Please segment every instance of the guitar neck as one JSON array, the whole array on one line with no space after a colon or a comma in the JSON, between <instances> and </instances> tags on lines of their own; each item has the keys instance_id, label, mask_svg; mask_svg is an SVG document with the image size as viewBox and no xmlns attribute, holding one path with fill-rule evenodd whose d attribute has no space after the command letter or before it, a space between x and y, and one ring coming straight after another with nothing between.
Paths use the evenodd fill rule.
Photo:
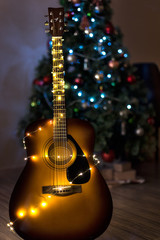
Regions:
<instances>
[{"instance_id":1,"label":"guitar neck","mask_svg":"<svg viewBox=\"0 0 160 240\"><path fill-rule=\"evenodd\" d=\"M66 141L67 139L66 119L65 97L65 91L64 72L64 61L62 45L62 38L61 36L59 37L52 37L52 47L53 67L52 73L53 77L53 121L54 125L53 136L55 141Z\"/></svg>"}]
</instances>

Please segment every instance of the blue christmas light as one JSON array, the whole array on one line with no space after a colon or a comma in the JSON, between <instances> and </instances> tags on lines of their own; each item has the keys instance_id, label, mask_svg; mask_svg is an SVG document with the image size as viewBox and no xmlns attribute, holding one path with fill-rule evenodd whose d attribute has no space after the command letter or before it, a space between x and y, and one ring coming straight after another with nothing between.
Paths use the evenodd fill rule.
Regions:
<instances>
[{"instance_id":1,"label":"blue christmas light","mask_svg":"<svg viewBox=\"0 0 160 240\"><path fill-rule=\"evenodd\" d=\"M81 97L83 93L81 92L83 91L79 91L78 94L79 97Z\"/></svg>"},{"instance_id":2,"label":"blue christmas light","mask_svg":"<svg viewBox=\"0 0 160 240\"><path fill-rule=\"evenodd\" d=\"M95 100L94 96L93 98L92 96L89 100L90 102L94 102Z\"/></svg>"},{"instance_id":3,"label":"blue christmas light","mask_svg":"<svg viewBox=\"0 0 160 240\"><path fill-rule=\"evenodd\" d=\"M95 22L95 18L91 18L91 22Z\"/></svg>"},{"instance_id":4,"label":"blue christmas light","mask_svg":"<svg viewBox=\"0 0 160 240\"><path fill-rule=\"evenodd\" d=\"M97 104L95 104L94 107L96 109L98 109L99 105Z\"/></svg>"},{"instance_id":5,"label":"blue christmas light","mask_svg":"<svg viewBox=\"0 0 160 240\"><path fill-rule=\"evenodd\" d=\"M105 98L106 94L105 96L105 93L101 93L101 98Z\"/></svg>"},{"instance_id":6,"label":"blue christmas light","mask_svg":"<svg viewBox=\"0 0 160 240\"><path fill-rule=\"evenodd\" d=\"M125 52L124 57L127 58L128 56L127 52L126 54Z\"/></svg>"},{"instance_id":7,"label":"blue christmas light","mask_svg":"<svg viewBox=\"0 0 160 240\"><path fill-rule=\"evenodd\" d=\"M127 110L128 108L130 110L132 107L129 103L127 106Z\"/></svg>"},{"instance_id":8,"label":"blue christmas light","mask_svg":"<svg viewBox=\"0 0 160 240\"><path fill-rule=\"evenodd\" d=\"M52 48L52 41L53 40L49 41L49 47Z\"/></svg>"},{"instance_id":9,"label":"blue christmas light","mask_svg":"<svg viewBox=\"0 0 160 240\"><path fill-rule=\"evenodd\" d=\"M76 11L79 11L80 13L81 9L80 7L76 9L78 10Z\"/></svg>"},{"instance_id":10,"label":"blue christmas light","mask_svg":"<svg viewBox=\"0 0 160 240\"><path fill-rule=\"evenodd\" d=\"M118 53L121 54L123 52L122 49L118 49Z\"/></svg>"},{"instance_id":11,"label":"blue christmas light","mask_svg":"<svg viewBox=\"0 0 160 240\"><path fill-rule=\"evenodd\" d=\"M113 44L110 42L108 42L107 45L110 46Z\"/></svg>"},{"instance_id":12,"label":"blue christmas light","mask_svg":"<svg viewBox=\"0 0 160 240\"><path fill-rule=\"evenodd\" d=\"M90 33L89 36L91 38L93 38L94 34L92 33Z\"/></svg>"},{"instance_id":13,"label":"blue christmas light","mask_svg":"<svg viewBox=\"0 0 160 240\"><path fill-rule=\"evenodd\" d=\"M110 78L113 76L111 74L107 74L107 78L111 79Z\"/></svg>"},{"instance_id":14,"label":"blue christmas light","mask_svg":"<svg viewBox=\"0 0 160 240\"><path fill-rule=\"evenodd\" d=\"M81 45L80 44L79 49L83 49L83 45Z\"/></svg>"},{"instance_id":15,"label":"blue christmas light","mask_svg":"<svg viewBox=\"0 0 160 240\"><path fill-rule=\"evenodd\" d=\"M98 50L98 47L96 46L95 45L94 50Z\"/></svg>"},{"instance_id":16,"label":"blue christmas light","mask_svg":"<svg viewBox=\"0 0 160 240\"><path fill-rule=\"evenodd\" d=\"M103 40L106 40L108 38L105 36L104 35Z\"/></svg>"},{"instance_id":17,"label":"blue christmas light","mask_svg":"<svg viewBox=\"0 0 160 240\"><path fill-rule=\"evenodd\" d=\"M71 48L69 51L70 54L73 54L73 50Z\"/></svg>"},{"instance_id":18,"label":"blue christmas light","mask_svg":"<svg viewBox=\"0 0 160 240\"><path fill-rule=\"evenodd\" d=\"M78 86L76 85L73 86L74 89L78 89Z\"/></svg>"},{"instance_id":19,"label":"blue christmas light","mask_svg":"<svg viewBox=\"0 0 160 240\"><path fill-rule=\"evenodd\" d=\"M105 56L107 54L105 53L107 52L103 51L100 53Z\"/></svg>"}]
</instances>

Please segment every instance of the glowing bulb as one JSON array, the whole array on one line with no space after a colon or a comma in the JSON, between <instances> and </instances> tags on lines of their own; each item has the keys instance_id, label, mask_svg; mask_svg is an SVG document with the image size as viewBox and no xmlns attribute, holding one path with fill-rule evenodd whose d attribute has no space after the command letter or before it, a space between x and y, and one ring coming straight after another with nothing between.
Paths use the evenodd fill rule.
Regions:
<instances>
[{"instance_id":1,"label":"glowing bulb","mask_svg":"<svg viewBox=\"0 0 160 240\"><path fill-rule=\"evenodd\" d=\"M80 173L79 176L82 176L83 174L84 173Z\"/></svg>"},{"instance_id":2,"label":"glowing bulb","mask_svg":"<svg viewBox=\"0 0 160 240\"><path fill-rule=\"evenodd\" d=\"M76 9L78 10L76 11L79 11L80 13L81 9L80 7Z\"/></svg>"},{"instance_id":3,"label":"glowing bulb","mask_svg":"<svg viewBox=\"0 0 160 240\"><path fill-rule=\"evenodd\" d=\"M60 116L63 117L64 116L61 112Z\"/></svg>"},{"instance_id":4,"label":"glowing bulb","mask_svg":"<svg viewBox=\"0 0 160 240\"><path fill-rule=\"evenodd\" d=\"M91 22L95 22L95 18L91 18Z\"/></svg>"},{"instance_id":5,"label":"glowing bulb","mask_svg":"<svg viewBox=\"0 0 160 240\"><path fill-rule=\"evenodd\" d=\"M111 78L113 76L111 74L107 74L107 78Z\"/></svg>"},{"instance_id":6,"label":"glowing bulb","mask_svg":"<svg viewBox=\"0 0 160 240\"><path fill-rule=\"evenodd\" d=\"M35 156L31 156L32 161L33 160L36 160L37 157Z\"/></svg>"},{"instance_id":7,"label":"glowing bulb","mask_svg":"<svg viewBox=\"0 0 160 240\"><path fill-rule=\"evenodd\" d=\"M73 50L71 48L69 51L70 54L73 54Z\"/></svg>"},{"instance_id":8,"label":"glowing bulb","mask_svg":"<svg viewBox=\"0 0 160 240\"><path fill-rule=\"evenodd\" d=\"M56 77L56 73L53 73L53 77Z\"/></svg>"},{"instance_id":9,"label":"glowing bulb","mask_svg":"<svg viewBox=\"0 0 160 240\"><path fill-rule=\"evenodd\" d=\"M45 157L48 158L48 154L46 154Z\"/></svg>"},{"instance_id":10,"label":"glowing bulb","mask_svg":"<svg viewBox=\"0 0 160 240\"><path fill-rule=\"evenodd\" d=\"M103 38L103 40L106 40L107 39L105 35Z\"/></svg>"},{"instance_id":11,"label":"glowing bulb","mask_svg":"<svg viewBox=\"0 0 160 240\"><path fill-rule=\"evenodd\" d=\"M51 198L50 194L48 197L49 198Z\"/></svg>"},{"instance_id":12,"label":"glowing bulb","mask_svg":"<svg viewBox=\"0 0 160 240\"><path fill-rule=\"evenodd\" d=\"M118 49L118 53L121 54L123 52L122 49Z\"/></svg>"},{"instance_id":13,"label":"glowing bulb","mask_svg":"<svg viewBox=\"0 0 160 240\"><path fill-rule=\"evenodd\" d=\"M30 133L25 134L28 136L30 136Z\"/></svg>"},{"instance_id":14,"label":"glowing bulb","mask_svg":"<svg viewBox=\"0 0 160 240\"><path fill-rule=\"evenodd\" d=\"M19 210L17 214L17 215L19 218L23 218L26 214L26 211L24 210Z\"/></svg>"},{"instance_id":15,"label":"glowing bulb","mask_svg":"<svg viewBox=\"0 0 160 240\"><path fill-rule=\"evenodd\" d=\"M29 159L27 157L23 159L25 160L25 161Z\"/></svg>"},{"instance_id":16,"label":"glowing bulb","mask_svg":"<svg viewBox=\"0 0 160 240\"><path fill-rule=\"evenodd\" d=\"M78 89L78 86L76 85L75 84L73 88L75 89Z\"/></svg>"},{"instance_id":17,"label":"glowing bulb","mask_svg":"<svg viewBox=\"0 0 160 240\"><path fill-rule=\"evenodd\" d=\"M103 39L101 39L100 38L99 43L102 43L103 41Z\"/></svg>"},{"instance_id":18,"label":"glowing bulb","mask_svg":"<svg viewBox=\"0 0 160 240\"><path fill-rule=\"evenodd\" d=\"M47 123L52 124L52 120L51 120Z\"/></svg>"},{"instance_id":19,"label":"glowing bulb","mask_svg":"<svg viewBox=\"0 0 160 240\"><path fill-rule=\"evenodd\" d=\"M61 101L61 96L58 96L58 101Z\"/></svg>"},{"instance_id":20,"label":"glowing bulb","mask_svg":"<svg viewBox=\"0 0 160 240\"><path fill-rule=\"evenodd\" d=\"M94 35L93 33L90 33L89 36L90 37L92 38Z\"/></svg>"},{"instance_id":21,"label":"glowing bulb","mask_svg":"<svg viewBox=\"0 0 160 240\"><path fill-rule=\"evenodd\" d=\"M103 92L101 95L101 98L105 98L105 94Z\"/></svg>"},{"instance_id":22,"label":"glowing bulb","mask_svg":"<svg viewBox=\"0 0 160 240\"><path fill-rule=\"evenodd\" d=\"M10 230L13 231L15 229L12 227L10 227Z\"/></svg>"},{"instance_id":23,"label":"glowing bulb","mask_svg":"<svg viewBox=\"0 0 160 240\"><path fill-rule=\"evenodd\" d=\"M72 182L68 182L71 184L72 184Z\"/></svg>"},{"instance_id":24,"label":"glowing bulb","mask_svg":"<svg viewBox=\"0 0 160 240\"><path fill-rule=\"evenodd\" d=\"M105 53L107 52L103 51L100 53L105 56L107 54Z\"/></svg>"},{"instance_id":25,"label":"glowing bulb","mask_svg":"<svg viewBox=\"0 0 160 240\"><path fill-rule=\"evenodd\" d=\"M83 96L82 95L82 91L79 91L78 94L79 97Z\"/></svg>"},{"instance_id":26,"label":"glowing bulb","mask_svg":"<svg viewBox=\"0 0 160 240\"><path fill-rule=\"evenodd\" d=\"M96 100L92 97L88 100L90 100L90 102L94 102Z\"/></svg>"},{"instance_id":27,"label":"glowing bulb","mask_svg":"<svg viewBox=\"0 0 160 240\"><path fill-rule=\"evenodd\" d=\"M38 211L37 209L33 208L30 209L30 214L34 216L35 215L37 215Z\"/></svg>"},{"instance_id":28,"label":"glowing bulb","mask_svg":"<svg viewBox=\"0 0 160 240\"><path fill-rule=\"evenodd\" d=\"M129 103L127 106L127 110L128 108L130 110L132 107Z\"/></svg>"},{"instance_id":29,"label":"glowing bulb","mask_svg":"<svg viewBox=\"0 0 160 240\"><path fill-rule=\"evenodd\" d=\"M59 64L59 68L62 68L64 66L61 64Z\"/></svg>"},{"instance_id":30,"label":"glowing bulb","mask_svg":"<svg viewBox=\"0 0 160 240\"><path fill-rule=\"evenodd\" d=\"M40 127L37 129L40 131L42 131L42 128Z\"/></svg>"},{"instance_id":31,"label":"glowing bulb","mask_svg":"<svg viewBox=\"0 0 160 240\"><path fill-rule=\"evenodd\" d=\"M89 170L92 170L92 168L89 168Z\"/></svg>"},{"instance_id":32,"label":"glowing bulb","mask_svg":"<svg viewBox=\"0 0 160 240\"><path fill-rule=\"evenodd\" d=\"M41 206L45 208L47 205L47 203L46 202L43 202L42 201Z\"/></svg>"}]
</instances>

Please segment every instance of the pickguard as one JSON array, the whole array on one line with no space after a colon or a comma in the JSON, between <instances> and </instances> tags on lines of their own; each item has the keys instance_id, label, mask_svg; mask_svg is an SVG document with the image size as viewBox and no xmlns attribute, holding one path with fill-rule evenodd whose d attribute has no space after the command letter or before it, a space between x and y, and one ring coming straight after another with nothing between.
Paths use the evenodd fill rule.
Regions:
<instances>
[{"instance_id":1,"label":"pickguard","mask_svg":"<svg viewBox=\"0 0 160 240\"><path fill-rule=\"evenodd\" d=\"M68 139L73 143L76 148L77 152L77 156L73 164L67 168L67 177L68 181L72 182L74 184L83 184L88 182L90 178L90 171L88 171L89 169L89 165L87 159L82 150L78 144L71 135L68 135ZM81 173L83 173L83 175L79 176L77 176Z\"/></svg>"}]
</instances>

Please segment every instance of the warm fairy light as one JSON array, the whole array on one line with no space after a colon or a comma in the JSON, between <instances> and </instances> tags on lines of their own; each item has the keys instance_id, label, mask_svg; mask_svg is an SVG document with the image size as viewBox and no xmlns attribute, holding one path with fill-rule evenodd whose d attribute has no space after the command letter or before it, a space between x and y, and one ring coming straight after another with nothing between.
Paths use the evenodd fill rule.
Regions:
<instances>
[{"instance_id":1,"label":"warm fairy light","mask_svg":"<svg viewBox=\"0 0 160 240\"><path fill-rule=\"evenodd\" d=\"M28 136L30 136L30 133L25 134Z\"/></svg>"},{"instance_id":2,"label":"warm fairy light","mask_svg":"<svg viewBox=\"0 0 160 240\"><path fill-rule=\"evenodd\" d=\"M40 131L42 131L42 128L40 127L37 129Z\"/></svg>"},{"instance_id":3,"label":"warm fairy light","mask_svg":"<svg viewBox=\"0 0 160 240\"><path fill-rule=\"evenodd\" d=\"M32 160L36 160L38 158L34 155L32 156L31 157Z\"/></svg>"},{"instance_id":4,"label":"warm fairy light","mask_svg":"<svg viewBox=\"0 0 160 240\"><path fill-rule=\"evenodd\" d=\"M46 154L45 157L48 158L48 154Z\"/></svg>"},{"instance_id":5,"label":"warm fairy light","mask_svg":"<svg viewBox=\"0 0 160 240\"><path fill-rule=\"evenodd\" d=\"M58 101L61 101L61 96L58 96Z\"/></svg>"},{"instance_id":6,"label":"warm fairy light","mask_svg":"<svg viewBox=\"0 0 160 240\"><path fill-rule=\"evenodd\" d=\"M72 184L72 182L68 182L71 184Z\"/></svg>"},{"instance_id":7,"label":"warm fairy light","mask_svg":"<svg viewBox=\"0 0 160 240\"><path fill-rule=\"evenodd\" d=\"M83 174L84 173L79 173L78 177L79 176L82 176Z\"/></svg>"},{"instance_id":8,"label":"warm fairy light","mask_svg":"<svg viewBox=\"0 0 160 240\"><path fill-rule=\"evenodd\" d=\"M52 120L51 121L50 119L49 124L52 124Z\"/></svg>"},{"instance_id":9,"label":"warm fairy light","mask_svg":"<svg viewBox=\"0 0 160 240\"><path fill-rule=\"evenodd\" d=\"M43 202L42 201L41 206L45 208L47 206L47 202Z\"/></svg>"},{"instance_id":10,"label":"warm fairy light","mask_svg":"<svg viewBox=\"0 0 160 240\"><path fill-rule=\"evenodd\" d=\"M26 211L24 210L20 210L17 212L17 216L20 218L22 218L26 215Z\"/></svg>"},{"instance_id":11,"label":"warm fairy light","mask_svg":"<svg viewBox=\"0 0 160 240\"><path fill-rule=\"evenodd\" d=\"M48 197L49 198L51 198L50 194Z\"/></svg>"},{"instance_id":12,"label":"warm fairy light","mask_svg":"<svg viewBox=\"0 0 160 240\"><path fill-rule=\"evenodd\" d=\"M37 209L33 208L30 209L30 214L34 216L35 215L37 215L38 211Z\"/></svg>"},{"instance_id":13,"label":"warm fairy light","mask_svg":"<svg viewBox=\"0 0 160 240\"><path fill-rule=\"evenodd\" d=\"M63 64L59 64L59 68L62 68L63 66Z\"/></svg>"},{"instance_id":14,"label":"warm fairy light","mask_svg":"<svg viewBox=\"0 0 160 240\"><path fill-rule=\"evenodd\" d=\"M24 160L27 161L28 159L29 158L25 157Z\"/></svg>"},{"instance_id":15,"label":"warm fairy light","mask_svg":"<svg viewBox=\"0 0 160 240\"><path fill-rule=\"evenodd\" d=\"M56 73L53 73L53 77L56 77Z\"/></svg>"},{"instance_id":16,"label":"warm fairy light","mask_svg":"<svg viewBox=\"0 0 160 240\"><path fill-rule=\"evenodd\" d=\"M61 112L60 116L63 117L64 116Z\"/></svg>"}]
</instances>

